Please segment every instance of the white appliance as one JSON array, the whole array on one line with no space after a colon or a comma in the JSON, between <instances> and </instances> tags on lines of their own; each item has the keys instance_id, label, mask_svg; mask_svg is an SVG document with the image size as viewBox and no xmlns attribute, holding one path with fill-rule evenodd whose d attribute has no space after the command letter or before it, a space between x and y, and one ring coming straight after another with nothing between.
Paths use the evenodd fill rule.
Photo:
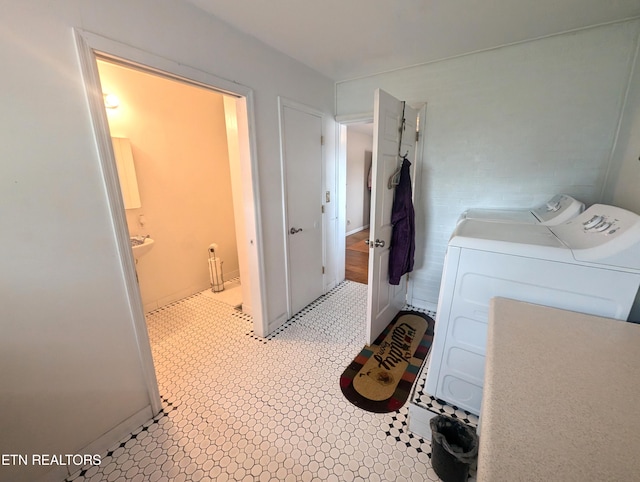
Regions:
<instances>
[{"instance_id":1,"label":"white appliance","mask_svg":"<svg viewBox=\"0 0 640 482\"><path fill-rule=\"evenodd\" d=\"M583 212L585 207L583 203L570 196L562 194L558 194L545 203L531 209L470 209L462 213L458 221L466 219L474 219L495 222L554 225L563 223L573 218Z\"/></svg>"},{"instance_id":2,"label":"white appliance","mask_svg":"<svg viewBox=\"0 0 640 482\"><path fill-rule=\"evenodd\" d=\"M469 219L460 222L451 237L446 254L437 310L434 341L431 350L425 390L428 394L478 415L481 407L489 300L497 296L563 309L622 320L626 320L640 285L640 216L625 210L607 205L594 205L578 216L558 226L526 224L492 223Z\"/></svg>"}]
</instances>

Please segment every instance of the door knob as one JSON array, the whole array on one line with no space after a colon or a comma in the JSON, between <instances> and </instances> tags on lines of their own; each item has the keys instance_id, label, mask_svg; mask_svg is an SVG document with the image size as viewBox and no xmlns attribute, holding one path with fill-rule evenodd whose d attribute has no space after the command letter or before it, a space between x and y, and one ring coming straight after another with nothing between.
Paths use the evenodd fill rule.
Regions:
<instances>
[{"instance_id":1,"label":"door knob","mask_svg":"<svg viewBox=\"0 0 640 482\"><path fill-rule=\"evenodd\" d=\"M293 235L297 233L298 232L302 231L302 228L295 229L297 228L292 227L289 232L290 232L291 235Z\"/></svg>"},{"instance_id":2,"label":"door knob","mask_svg":"<svg viewBox=\"0 0 640 482\"><path fill-rule=\"evenodd\" d=\"M384 247L385 245L385 241L383 240L376 239L374 245L376 247Z\"/></svg>"}]
</instances>

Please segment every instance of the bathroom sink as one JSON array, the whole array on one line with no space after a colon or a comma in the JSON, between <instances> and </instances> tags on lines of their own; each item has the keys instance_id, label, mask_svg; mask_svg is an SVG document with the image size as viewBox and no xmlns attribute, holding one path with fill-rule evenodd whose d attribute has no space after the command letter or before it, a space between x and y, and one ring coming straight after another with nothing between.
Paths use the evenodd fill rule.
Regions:
<instances>
[{"instance_id":1,"label":"bathroom sink","mask_svg":"<svg viewBox=\"0 0 640 482\"><path fill-rule=\"evenodd\" d=\"M134 257L136 260L138 259L150 251L154 244L154 240L149 237L136 236L131 238L131 244Z\"/></svg>"}]
</instances>

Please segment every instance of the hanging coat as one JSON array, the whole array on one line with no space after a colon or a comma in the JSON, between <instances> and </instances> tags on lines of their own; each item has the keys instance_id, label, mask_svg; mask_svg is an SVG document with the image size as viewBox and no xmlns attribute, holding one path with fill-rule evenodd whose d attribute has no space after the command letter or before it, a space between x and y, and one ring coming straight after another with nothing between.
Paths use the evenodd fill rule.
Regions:
<instances>
[{"instance_id":1,"label":"hanging coat","mask_svg":"<svg viewBox=\"0 0 640 482\"><path fill-rule=\"evenodd\" d=\"M393 285L399 285L401 277L405 274L413 270L415 247L415 216L412 201L412 192L410 174L410 161L405 158L402 164L399 182L395 189L391 218L392 228L389 263L389 283Z\"/></svg>"}]
</instances>

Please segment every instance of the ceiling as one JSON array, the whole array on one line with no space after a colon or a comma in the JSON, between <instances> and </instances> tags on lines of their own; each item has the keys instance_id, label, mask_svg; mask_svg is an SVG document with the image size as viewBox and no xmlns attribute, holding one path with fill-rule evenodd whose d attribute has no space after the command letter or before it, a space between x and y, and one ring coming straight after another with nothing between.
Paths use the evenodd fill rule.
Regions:
<instances>
[{"instance_id":1,"label":"ceiling","mask_svg":"<svg viewBox=\"0 0 640 482\"><path fill-rule=\"evenodd\" d=\"M640 16L640 0L181 0L191 3L334 80L339 81L456 56L599 24Z\"/></svg>"}]
</instances>

